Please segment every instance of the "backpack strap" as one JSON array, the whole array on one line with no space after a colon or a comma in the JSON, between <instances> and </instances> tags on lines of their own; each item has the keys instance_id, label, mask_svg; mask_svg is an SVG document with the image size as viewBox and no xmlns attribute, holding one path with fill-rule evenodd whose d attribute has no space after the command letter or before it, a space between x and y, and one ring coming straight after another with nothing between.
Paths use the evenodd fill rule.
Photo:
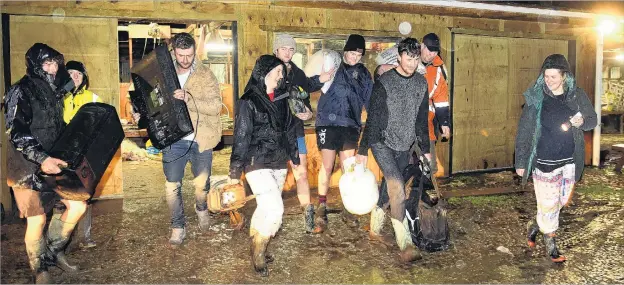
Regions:
<instances>
[{"instance_id":1,"label":"backpack strap","mask_svg":"<svg viewBox=\"0 0 624 285\"><path fill-rule=\"evenodd\" d=\"M435 191L439 198L443 197L442 193L439 189L434 173L432 173L430 166L430 162L426 156L422 155L422 151L419 146L419 142L420 138L417 137L411 149L410 150L410 154L415 152L419 160L421 156L423 159L423 173L426 166L427 170L428 169L431 177L431 181L434 187ZM423 179L421 179L419 187L422 187Z\"/></svg>"}]
</instances>

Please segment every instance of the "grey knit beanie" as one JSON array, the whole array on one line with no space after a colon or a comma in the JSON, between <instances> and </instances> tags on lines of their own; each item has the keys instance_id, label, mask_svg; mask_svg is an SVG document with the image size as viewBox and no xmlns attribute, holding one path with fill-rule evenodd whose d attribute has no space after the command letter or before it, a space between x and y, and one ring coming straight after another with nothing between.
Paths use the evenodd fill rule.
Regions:
<instances>
[{"instance_id":1,"label":"grey knit beanie","mask_svg":"<svg viewBox=\"0 0 624 285\"><path fill-rule=\"evenodd\" d=\"M287 46L288 47L292 47L296 49L296 43L293 37L287 34L279 34L275 36L273 47L273 52L276 53L279 48Z\"/></svg>"}]
</instances>

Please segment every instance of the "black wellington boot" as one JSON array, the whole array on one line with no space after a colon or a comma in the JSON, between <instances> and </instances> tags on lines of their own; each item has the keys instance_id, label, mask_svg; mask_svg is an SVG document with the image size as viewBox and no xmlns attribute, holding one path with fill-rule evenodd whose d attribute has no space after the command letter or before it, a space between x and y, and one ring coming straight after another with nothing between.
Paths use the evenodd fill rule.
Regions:
<instances>
[{"instance_id":1,"label":"black wellington boot","mask_svg":"<svg viewBox=\"0 0 624 285\"><path fill-rule=\"evenodd\" d=\"M557 236L553 233L549 233L551 234L544 234L544 244L545 242L547 252L550 257L552 261L552 262L559 263L566 261L566 257L559 252L557 247L555 237Z\"/></svg>"},{"instance_id":2,"label":"black wellington boot","mask_svg":"<svg viewBox=\"0 0 624 285\"><path fill-rule=\"evenodd\" d=\"M46 247L46 242L43 237L38 240L34 241L25 241L26 249L29 261L30 268L33 271L35 284L50 284L54 282L51 277L47 269L48 269L45 260L44 262Z\"/></svg>"},{"instance_id":3,"label":"black wellington boot","mask_svg":"<svg viewBox=\"0 0 624 285\"><path fill-rule=\"evenodd\" d=\"M315 225L314 216L314 208L313 204L308 204L304 209L304 221L305 229L306 233L310 233L314 232Z\"/></svg>"},{"instance_id":4,"label":"black wellington boot","mask_svg":"<svg viewBox=\"0 0 624 285\"><path fill-rule=\"evenodd\" d=\"M257 233L252 237L251 252L251 257L253 266L255 271L259 273L261 276L266 277L269 275L267 264L267 259L271 259L272 262L272 256L268 257L266 254L266 249L269 243L270 237L264 237Z\"/></svg>"},{"instance_id":5,"label":"black wellington boot","mask_svg":"<svg viewBox=\"0 0 624 285\"><path fill-rule=\"evenodd\" d=\"M527 243L530 249L531 248L535 248L536 244L536 238L539 232L539 227L537 223L535 218L532 218L527 224Z\"/></svg>"},{"instance_id":6,"label":"black wellington boot","mask_svg":"<svg viewBox=\"0 0 624 285\"><path fill-rule=\"evenodd\" d=\"M79 270L78 265L71 265L67 260L64 251L71 237L71 234L76 224L72 224L61 221L59 217L53 217L50 223L48 230L47 244L46 261L50 262L49 266L54 265L66 272L75 272Z\"/></svg>"}]
</instances>

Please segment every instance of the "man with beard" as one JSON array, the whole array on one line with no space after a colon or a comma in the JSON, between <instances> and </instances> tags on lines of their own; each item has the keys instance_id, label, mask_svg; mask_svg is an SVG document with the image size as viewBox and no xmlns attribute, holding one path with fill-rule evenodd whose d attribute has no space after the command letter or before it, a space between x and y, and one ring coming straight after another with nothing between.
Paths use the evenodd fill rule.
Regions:
<instances>
[{"instance_id":1,"label":"man with beard","mask_svg":"<svg viewBox=\"0 0 624 285\"><path fill-rule=\"evenodd\" d=\"M173 246L178 246L182 244L186 235L184 209L182 195L182 181L186 164L190 162L194 178L193 182L195 189L195 204L194 209L198 216L200 230L204 232L208 231L211 224L207 203L207 193L210 188L210 179L213 155L212 150L220 141L222 129L219 117L222 106L218 81L208 66L196 58L195 39L189 33L178 33L172 39L172 56L180 84L182 88L174 91L173 96L177 99L186 101L195 132L163 149L163 168L166 179L165 186L167 204L171 212L171 226L172 230L169 242ZM134 114L134 118L137 122L141 115Z\"/></svg>"},{"instance_id":2,"label":"man with beard","mask_svg":"<svg viewBox=\"0 0 624 285\"><path fill-rule=\"evenodd\" d=\"M30 266L35 276L35 283L46 284L53 282L48 272L48 266L55 265L65 271L77 271L78 267L68 264L64 252L74 228L86 210L86 202L61 199L67 210L60 215L54 215L48 227L46 239L43 234L46 223L46 215L60 198L45 182L38 171L48 174L59 174L62 168L67 166L66 162L50 156L49 152L65 127L63 119L63 97L73 85L65 68L63 55L45 44L36 43L26 53L27 73L16 83L10 87L4 99L6 127L9 135L8 158L12 165L7 170L7 182L13 189L16 202L21 216L26 218L27 226L24 240Z\"/></svg>"}]
</instances>

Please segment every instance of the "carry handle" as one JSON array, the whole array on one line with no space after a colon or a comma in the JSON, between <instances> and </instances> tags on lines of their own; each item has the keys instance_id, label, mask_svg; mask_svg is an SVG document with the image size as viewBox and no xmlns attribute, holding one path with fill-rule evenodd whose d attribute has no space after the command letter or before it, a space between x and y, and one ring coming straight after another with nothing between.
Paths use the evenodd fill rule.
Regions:
<instances>
[{"instance_id":1,"label":"carry handle","mask_svg":"<svg viewBox=\"0 0 624 285\"><path fill-rule=\"evenodd\" d=\"M410 153L411 153L415 152L419 160L422 156L424 164L423 167L423 171L424 171L426 167L428 169L430 174L430 178L434 187L434 189L438 197L438 199L442 199L443 197L442 193L439 189L436 177L435 178L435 173L432 173L430 163L427 157L423 155L422 155L422 151L419 146L420 139L421 138L417 137L412 148ZM420 187L422 187L423 179L421 179L420 183L421 183Z\"/></svg>"}]
</instances>

